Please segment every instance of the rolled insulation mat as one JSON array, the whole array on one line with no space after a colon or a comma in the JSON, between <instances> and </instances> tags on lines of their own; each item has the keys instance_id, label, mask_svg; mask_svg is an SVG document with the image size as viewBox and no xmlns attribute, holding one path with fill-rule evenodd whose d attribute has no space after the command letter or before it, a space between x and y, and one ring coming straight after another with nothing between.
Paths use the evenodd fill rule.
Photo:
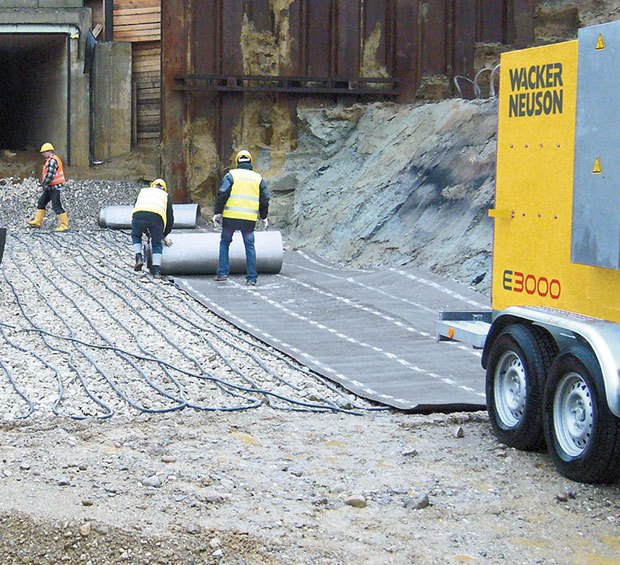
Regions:
<instances>
[{"instance_id":1,"label":"rolled insulation mat","mask_svg":"<svg viewBox=\"0 0 620 565\"><path fill-rule=\"evenodd\" d=\"M174 244L168 248L164 246L161 269L162 274L173 275L214 275L217 271L219 260L220 232L206 232L186 233L172 233L170 237ZM275 231L255 231L255 244L257 264L257 270L259 274L276 274L280 272L282 266L284 249L281 232ZM241 233L237 231L234 235L229 250L229 274L241 274L246 272L245 249ZM151 250L149 245L146 251L150 263Z\"/></svg>"},{"instance_id":2,"label":"rolled insulation mat","mask_svg":"<svg viewBox=\"0 0 620 565\"><path fill-rule=\"evenodd\" d=\"M98 221L99 226L103 228L120 229L127 229L131 227L131 223L133 210L133 206L125 205L103 207L100 211ZM199 205L193 204L173 204L174 221L173 228L180 229L193 229L197 227L199 212Z\"/></svg>"}]
</instances>

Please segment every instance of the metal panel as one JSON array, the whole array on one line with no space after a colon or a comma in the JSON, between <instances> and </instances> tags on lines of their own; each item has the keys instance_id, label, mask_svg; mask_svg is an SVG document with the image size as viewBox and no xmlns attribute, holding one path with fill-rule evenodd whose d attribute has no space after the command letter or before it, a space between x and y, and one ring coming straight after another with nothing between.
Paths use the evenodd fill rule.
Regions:
<instances>
[{"instance_id":1,"label":"metal panel","mask_svg":"<svg viewBox=\"0 0 620 565\"><path fill-rule=\"evenodd\" d=\"M421 42L422 68L423 74L444 74L446 67L446 28L447 24L446 17L447 0L436 0L432 2L426 2L420 0L420 16L423 22Z\"/></svg>"},{"instance_id":2,"label":"metal panel","mask_svg":"<svg viewBox=\"0 0 620 565\"><path fill-rule=\"evenodd\" d=\"M243 73L243 58L241 53L240 44L241 33L244 15L244 0L226 0L225 7L225 33L220 34L222 47L221 52L221 61L222 73L227 74L238 74Z\"/></svg>"},{"instance_id":3,"label":"metal panel","mask_svg":"<svg viewBox=\"0 0 620 565\"><path fill-rule=\"evenodd\" d=\"M394 37L394 49L393 70L394 76L401 80L400 91L401 101L414 99L421 72L421 60L419 46L421 39L421 19L418 11L420 3L416 0L395 0Z\"/></svg>"},{"instance_id":4,"label":"metal panel","mask_svg":"<svg viewBox=\"0 0 620 565\"><path fill-rule=\"evenodd\" d=\"M620 74L617 69L620 56L620 21L579 30L579 49L577 115L575 142L575 163L573 201L572 261L583 264L618 269L620 265L620 191L617 184L620 174L620 161L617 157L617 149L620 144L620 113L610 110L611 101L620 88Z\"/></svg>"},{"instance_id":5,"label":"metal panel","mask_svg":"<svg viewBox=\"0 0 620 565\"><path fill-rule=\"evenodd\" d=\"M360 51L360 27L361 23L360 19L361 11L359 2L352 2L349 0L336 0L336 26L337 34L335 47L336 51L335 61L336 59L335 75L343 77L356 77L359 73L361 56Z\"/></svg>"},{"instance_id":6,"label":"metal panel","mask_svg":"<svg viewBox=\"0 0 620 565\"><path fill-rule=\"evenodd\" d=\"M423 75L444 75L451 80L455 74L473 76L474 39L526 41L533 33L533 0L335 0L293 0L276 15L272 11L275 3L269 0L171 0L162 3L163 65L162 102L162 137L164 148L164 170L175 189L175 201L184 201L187 197L183 132L191 121L208 115L221 161L227 164L233 144L233 130L242 116L244 100L256 100L257 94L204 93L203 89L184 81L183 92L176 91L179 79L198 75L243 77L251 73L244 67L240 41L244 17L258 30L273 35L277 45L282 29L275 29L275 23L288 18L288 35L285 40L290 42L290 58L285 59L278 70L278 78L318 78L327 86L332 79L345 77L351 82L321 89L319 95L336 101L346 88L349 94L364 94L359 77L364 48L377 25L381 27L381 36L373 54L379 63L398 84L399 101L412 102ZM294 101L299 94L294 85L278 82L276 90Z\"/></svg>"},{"instance_id":7,"label":"metal panel","mask_svg":"<svg viewBox=\"0 0 620 565\"><path fill-rule=\"evenodd\" d=\"M220 41L221 25L221 0L202 0L203 9L196 11L194 19L194 27L192 31L193 41L194 69L197 74L219 74L221 71L221 59L218 47Z\"/></svg>"},{"instance_id":8,"label":"metal panel","mask_svg":"<svg viewBox=\"0 0 620 565\"><path fill-rule=\"evenodd\" d=\"M454 74L472 77L474 73L474 58L476 27L476 0L462 0L455 2L454 11L454 64L453 68Z\"/></svg>"},{"instance_id":9,"label":"metal panel","mask_svg":"<svg viewBox=\"0 0 620 565\"><path fill-rule=\"evenodd\" d=\"M479 0L479 24L477 36L479 41L489 43L502 43L505 39L507 0Z\"/></svg>"},{"instance_id":10,"label":"metal panel","mask_svg":"<svg viewBox=\"0 0 620 565\"><path fill-rule=\"evenodd\" d=\"M393 2L386 2L382 0L366 0L363 4L363 38L365 46L371 35L376 29L380 30L381 35L380 42L375 53L377 62L381 65L387 68L391 68L391 61L389 62L387 58L390 47L388 42L391 38L389 33L390 17L390 13Z\"/></svg>"},{"instance_id":11,"label":"metal panel","mask_svg":"<svg viewBox=\"0 0 620 565\"><path fill-rule=\"evenodd\" d=\"M505 42L509 44L513 44L516 48L522 48L533 43L535 39L534 26L534 21L535 9L538 3L537 0L509 0L507 7L507 26Z\"/></svg>"},{"instance_id":12,"label":"metal panel","mask_svg":"<svg viewBox=\"0 0 620 565\"><path fill-rule=\"evenodd\" d=\"M329 76L332 71L331 45L333 41L332 11L332 0L307 0L306 5L307 21L306 40L306 57L307 65L305 74L309 76Z\"/></svg>"},{"instance_id":13,"label":"metal panel","mask_svg":"<svg viewBox=\"0 0 620 565\"><path fill-rule=\"evenodd\" d=\"M245 5L245 10L249 18L257 30L271 32L273 31L273 21L270 0L254 0L248 1L246 0Z\"/></svg>"},{"instance_id":14,"label":"metal panel","mask_svg":"<svg viewBox=\"0 0 620 565\"><path fill-rule=\"evenodd\" d=\"M192 13L193 5L192 0L168 0L162 3L162 114L163 167L165 176L172 187L172 194L174 202L188 202L184 149L184 130L185 114L184 97L174 95L174 77L185 74L188 70L186 64L189 45L188 38L190 31L186 15Z\"/></svg>"},{"instance_id":15,"label":"metal panel","mask_svg":"<svg viewBox=\"0 0 620 565\"><path fill-rule=\"evenodd\" d=\"M291 39L291 60L284 64L280 70L282 75L299 76L304 74L306 69L305 48L305 35L302 31L306 29L305 14L305 2L301 0L295 0L289 7L289 31Z\"/></svg>"}]
</instances>

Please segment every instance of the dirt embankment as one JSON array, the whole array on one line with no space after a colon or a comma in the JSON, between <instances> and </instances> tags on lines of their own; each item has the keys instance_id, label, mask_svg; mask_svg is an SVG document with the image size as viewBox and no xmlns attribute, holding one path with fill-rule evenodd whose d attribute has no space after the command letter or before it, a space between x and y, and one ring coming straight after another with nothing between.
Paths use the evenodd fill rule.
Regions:
<instances>
[{"instance_id":1,"label":"dirt embankment","mask_svg":"<svg viewBox=\"0 0 620 565\"><path fill-rule=\"evenodd\" d=\"M393 266L411 264L466 283L486 272L485 278L478 288L484 292L490 288L492 225L486 211L493 206L497 120L497 104L495 100L470 101L448 100L432 104L410 105L375 104L364 106L326 108L300 108L299 115L301 122L299 147L287 157L282 174L269 182L273 196L272 214L287 236L288 245L306 247L330 259L356 266Z\"/></svg>"}]
</instances>

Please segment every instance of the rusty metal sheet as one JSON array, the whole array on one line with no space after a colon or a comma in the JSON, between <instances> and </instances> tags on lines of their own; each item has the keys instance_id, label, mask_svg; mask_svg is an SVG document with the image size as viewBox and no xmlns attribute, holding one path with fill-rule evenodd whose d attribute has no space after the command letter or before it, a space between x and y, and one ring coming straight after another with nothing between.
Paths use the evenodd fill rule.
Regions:
<instances>
[{"instance_id":1,"label":"rusty metal sheet","mask_svg":"<svg viewBox=\"0 0 620 565\"><path fill-rule=\"evenodd\" d=\"M389 19L389 14L395 2L386 2L383 0L366 0L363 4L363 34L364 46L378 29L381 35L379 44L375 54L377 63L388 69L391 67L391 62L387 58L388 47L387 43L391 36L389 26L392 22Z\"/></svg>"},{"instance_id":2,"label":"rusty metal sheet","mask_svg":"<svg viewBox=\"0 0 620 565\"><path fill-rule=\"evenodd\" d=\"M522 48L533 43L535 39L534 26L535 9L538 3L536 0L512 0L508 6L508 13L507 36L506 41L513 44L518 48Z\"/></svg>"},{"instance_id":3,"label":"rusty metal sheet","mask_svg":"<svg viewBox=\"0 0 620 565\"><path fill-rule=\"evenodd\" d=\"M478 41L490 43L501 43L505 41L505 37L507 9L508 0L486 0L480 1L479 12L479 18Z\"/></svg>"},{"instance_id":4,"label":"rusty metal sheet","mask_svg":"<svg viewBox=\"0 0 620 565\"><path fill-rule=\"evenodd\" d=\"M175 77L187 73L187 51L189 47L188 38L190 34L188 19L184 14L191 14L192 0L168 0L162 3L162 101L161 107L162 126L163 164L164 174L172 188L172 195L174 203L184 203L188 200L184 153L184 140L183 136L185 116L184 98L174 91Z\"/></svg>"},{"instance_id":5,"label":"rusty metal sheet","mask_svg":"<svg viewBox=\"0 0 620 565\"><path fill-rule=\"evenodd\" d=\"M329 76L332 72L332 56L331 47L333 39L333 31L332 18L333 12L331 0L308 0L306 3L307 23L307 27L306 59L307 63L306 74L309 76Z\"/></svg>"},{"instance_id":6,"label":"rusty metal sheet","mask_svg":"<svg viewBox=\"0 0 620 565\"><path fill-rule=\"evenodd\" d=\"M194 30L197 30L193 34L193 52L194 72L197 74L221 73L221 59L219 56L218 45L220 41L222 8L222 0L202 0L203 9L195 10L194 17Z\"/></svg>"},{"instance_id":7,"label":"rusty metal sheet","mask_svg":"<svg viewBox=\"0 0 620 565\"><path fill-rule=\"evenodd\" d=\"M455 58L453 68L454 74L473 77L474 71L474 56L476 33L476 0L461 0L455 3L454 12L454 46Z\"/></svg>"},{"instance_id":8,"label":"rusty metal sheet","mask_svg":"<svg viewBox=\"0 0 620 565\"><path fill-rule=\"evenodd\" d=\"M227 165L233 146L233 133L243 113L243 101L265 95L257 93L206 92L190 82L182 80L180 89L178 78L198 75L243 76L245 72L240 41L245 18L256 30L279 37L280 29L275 29L275 21L288 16L288 38L291 52L278 70L280 78L317 78L328 86L332 79L346 78L349 82L322 89L319 96L336 100L344 86L351 90L347 94L363 95L363 81L359 80L364 48L376 29L381 28L381 39L373 48L372 55L399 84L399 102L414 101L423 75L441 74L450 79L456 74L473 78L475 41L501 41L522 45L533 42L535 0L294 0L278 4L271 0L166 0L162 5L162 111L163 171L175 188L173 195L175 202L187 202L188 146L183 136L191 121L207 116L222 164ZM294 107L298 92L285 81L272 93ZM273 12L275 6L280 6L277 20Z\"/></svg>"},{"instance_id":9,"label":"rusty metal sheet","mask_svg":"<svg viewBox=\"0 0 620 565\"><path fill-rule=\"evenodd\" d=\"M246 7L246 11L255 28L259 31L273 32L273 19L270 0L252 0L251 2L247 2Z\"/></svg>"},{"instance_id":10,"label":"rusty metal sheet","mask_svg":"<svg viewBox=\"0 0 620 565\"><path fill-rule=\"evenodd\" d=\"M226 0L224 8L225 12L223 33L220 34L221 42L221 66L223 74L238 74L243 73L243 58L240 45L244 11L244 0Z\"/></svg>"},{"instance_id":11,"label":"rusty metal sheet","mask_svg":"<svg viewBox=\"0 0 620 565\"><path fill-rule=\"evenodd\" d=\"M335 75L345 77L358 76L360 67L361 54L360 53L360 3L349 0L336 0L336 27L337 31L336 44L336 64Z\"/></svg>"},{"instance_id":12,"label":"rusty metal sheet","mask_svg":"<svg viewBox=\"0 0 620 565\"><path fill-rule=\"evenodd\" d=\"M421 39L421 24L418 11L419 7L419 0L395 0L394 19L394 41L395 45L392 71L394 76L401 80L400 88L400 101L414 100L421 69L421 61L419 48Z\"/></svg>"},{"instance_id":13,"label":"rusty metal sheet","mask_svg":"<svg viewBox=\"0 0 620 565\"><path fill-rule=\"evenodd\" d=\"M218 137L218 149L222 166L226 167L230 165L230 159L234 149L239 149L234 146L234 132L243 116L243 105L244 97L243 93L228 93L221 98L220 115L220 129Z\"/></svg>"},{"instance_id":14,"label":"rusty metal sheet","mask_svg":"<svg viewBox=\"0 0 620 565\"><path fill-rule=\"evenodd\" d=\"M288 13L288 18L289 32L291 40L290 45L290 60L285 62L280 69L281 75L296 76L303 75L306 71L305 46L305 38L306 20L305 1L301 0L296 0L289 6Z\"/></svg>"},{"instance_id":15,"label":"rusty metal sheet","mask_svg":"<svg viewBox=\"0 0 620 565\"><path fill-rule=\"evenodd\" d=\"M447 0L433 0L432 2L420 1L420 15L423 23L422 28L422 35L420 44L422 53L422 70L423 74L443 74L446 69L446 41L447 23L446 18Z\"/></svg>"}]
</instances>

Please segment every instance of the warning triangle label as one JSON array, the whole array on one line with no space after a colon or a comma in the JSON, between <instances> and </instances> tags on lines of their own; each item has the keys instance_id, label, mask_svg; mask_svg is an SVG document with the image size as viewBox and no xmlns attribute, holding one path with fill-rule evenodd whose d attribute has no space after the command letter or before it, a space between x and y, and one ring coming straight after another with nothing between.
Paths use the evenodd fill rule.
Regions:
<instances>
[{"instance_id":1,"label":"warning triangle label","mask_svg":"<svg viewBox=\"0 0 620 565\"><path fill-rule=\"evenodd\" d=\"M602 34L599 34L597 40L596 45L596 49L597 51L604 50L605 48L605 42L603 37Z\"/></svg>"},{"instance_id":2,"label":"warning triangle label","mask_svg":"<svg viewBox=\"0 0 620 565\"><path fill-rule=\"evenodd\" d=\"M601 174L602 172L601 162L599 157L596 157L592 172L594 173L592 174Z\"/></svg>"}]
</instances>

